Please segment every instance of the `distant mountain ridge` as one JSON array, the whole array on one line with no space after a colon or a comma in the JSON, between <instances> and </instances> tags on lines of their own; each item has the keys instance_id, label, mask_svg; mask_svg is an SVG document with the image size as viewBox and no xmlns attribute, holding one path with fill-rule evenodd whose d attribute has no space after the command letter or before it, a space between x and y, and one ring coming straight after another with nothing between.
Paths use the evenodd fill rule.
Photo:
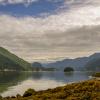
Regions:
<instances>
[{"instance_id":1,"label":"distant mountain ridge","mask_svg":"<svg viewBox=\"0 0 100 100\"><path fill-rule=\"evenodd\" d=\"M57 61L52 63L41 64L37 62L38 63L35 63L31 64L24 60L18 57L7 50L1 47L0 48L0 70L11 70L26 71L30 70L31 71L42 70L49 71L47 70L51 71L56 69L61 70L65 70L63 69L67 67L71 67L76 71L82 71L86 70L91 71L100 71L100 53L96 53L88 57L82 57L74 59L65 59L61 61Z\"/></svg>"},{"instance_id":2,"label":"distant mountain ridge","mask_svg":"<svg viewBox=\"0 0 100 100\"><path fill-rule=\"evenodd\" d=\"M49 68L47 68L43 66L40 62L34 62L33 61L32 66L33 71L56 71L56 69L54 68L49 67L51 68L47 67Z\"/></svg>"},{"instance_id":3,"label":"distant mountain ridge","mask_svg":"<svg viewBox=\"0 0 100 100\"><path fill-rule=\"evenodd\" d=\"M31 70L32 69L31 64L24 60L18 57L7 50L2 47L0 47L0 70L6 70L4 69L9 70Z\"/></svg>"},{"instance_id":4,"label":"distant mountain ridge","mask_svg":"<svg viewBox=\"0 0 100 100\"><path fill-rule=\"evenodd\" d=\"M94 70L96 66L98 70L100 70L100 63L96 63L97 61L100 62L100 53L96 53L88 57L83 57L72 59L65 59L61 61L57 61L52 63L42 64L46 67L51 67L56 68L60 70L64 70L65 67L72 67L74 70L79 71L83 70L81 71L85 70L90 69L88 70L93 70L94 67ZM92 66L91 68L91 64L94 64L95 66Z\"/></svg>"}]
</instances>

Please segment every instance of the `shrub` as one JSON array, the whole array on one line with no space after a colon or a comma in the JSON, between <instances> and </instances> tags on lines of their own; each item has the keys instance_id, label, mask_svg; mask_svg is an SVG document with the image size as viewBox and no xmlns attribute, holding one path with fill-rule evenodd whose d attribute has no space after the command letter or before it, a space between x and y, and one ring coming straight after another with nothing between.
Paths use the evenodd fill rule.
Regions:
<instances>
[{"instance_id":1,"label":"shrub","mask_svg":"<svg viewBox=\"0 0 100 100\"><path fill-rule=\"evenodd\" d=\"M100 77L100 72L96 73L92 76L96 77Z\"/></svg>"},{"instance_id":2,"label":"shrub","mask_svg":"<svg viewBox=\"0 0 100 100\"><path fill-rule=\"evenodd\" d=\"M2 96L0 94L0 100L2 99Z\"/></svg>"},{"instance_id":3,"label":"shrub","mask_svg":"<svg viewBox=\"0 0 100 100\"><path fill-rule=\"evenodd\" d=\"M23 97L27 97L32 95L36 93L34 89L29 89L24 93Z\"/></svg>"}]
</instances>

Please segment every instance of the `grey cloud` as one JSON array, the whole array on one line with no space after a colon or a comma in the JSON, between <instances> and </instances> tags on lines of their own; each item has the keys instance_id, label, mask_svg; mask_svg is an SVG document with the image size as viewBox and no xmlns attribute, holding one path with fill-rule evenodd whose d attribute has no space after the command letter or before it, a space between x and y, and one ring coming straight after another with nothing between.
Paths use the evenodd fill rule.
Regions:
<instances>
[{"instance_id":1,"label":"grey cloud","mask_svg":"<svg viewBox=\"0 0 100 100\"><path fill-rule=\"evenodd\" d=\"M48 52L53 50L57 50L60 51L58 50L67 51L65 52L70 51L76 50L79 51L83 50L82 51L86 50L93 49L96 47L94 46L99 46L100 42L100 27L99 25L95 26L85 26L78 28L77 27L70 30L66 30L65 32L60 32L62 33L59 32L51 31L39 37L28 35L30 36L18 35L11 35L13 34L6 35L6 34L4 35L0 34L0 44L7 45L8 47L19 48L17 47L22 48L29 48L30 52L31 51L30 47L31 48L36 51L41 52L43 49L45 53L45 50L48 50Z\"/></svg>"},{"instance_id":2,"label":"grey cloud","mask_svg":"<svg viewBox=\"0 0 100 100\"><path fill-rule=\"evenodd\" d=\"M100 27L99 25L97 26L84 26L79 28L75 28L68 31L66 31L62 33L58 33L58 35L56 32L56 34L52 32L51 34L49 33L44 36L48 39L49 43L49 45L59 48L63 48L63 47L68 49L69 48L70 50L74 50L76 47L78 51L82 50L86 50L87 48L87 50L91 48L91 49L96 47L95 46L95 45L99 45L100 41Z\"/></svg>"},{"instance_id":3,"label":"grey cloud","mask_svg":"<svg viewBox=\"0 0 100 100\"><path fill-rule=\"evenodd\" d=\"M88 1L85 5L85 3L82 4L84 5L82 8L82 5L77 3L80 6L77 6L77 9L73 7L70 11L68 11L68 9L61 11L55 15L50 15L44 18L34 18L29 16L27 17L22 18L18 18L7 15L0 15L0 45L21 56L26 58L28 54L29 55L31 56L27 57L31 59L33 56L33 54L39 57L42 55L44 58L44 55L51 54L52 54L52 57L55 52L55 56L56 55L68 53L70 54L74 52L89 52L90 50L94 52L96 52L100 50L99 46L100 42L100 7L96 6L95 8L94 3L95 5L97 0L95 2L92 0L85 0L84 2ZM64 0L68 3L68 0ZM71 0L74 2L77 0ZM77 5L72 3L73 6L75 5ZM100 1L98 3L100 6ZM90 5L92 6L88 6L88 4ZM84 0L79 0L82 1Z\"/></svg>"},{"instance_id":4,"label":"grey cloud","mask_svg":"<svg viewBox=\"0 0 100 100\"><path fill-rule=\"evenodd\" d=\"M82 50L86 50L87 48L87 50L91 48L91 49L95 47L96 44L97 46L100 42L100 26L86 26L84 27L78 28L63 32L64 33L56 33L58 32L54 33L52 31L51 35L50 33L45 34L41 37L39 37L35 38L31 36L27 38L28 37L23 36L19 38L20 37L16 37L16 40L18 44L22 44L22 47L31 48L35 48L36 50L36 48L41 51L41 49L48 49L48 51L54 49L58 49L59 51L58 47L59 48L63 49L64 48L72 50L74 50L76 47L78 51Z\"/></svg>"},{"instance_id":5,"label":"grey cloud","mask_svg":"<svg viewBox=\"0 0 100 100\"><path fill-rule=\"evenodd\" d=\"M49 52L47 53L52 52L61 52L66 53L71 52L69 53L74 52L87 51L91 50L95 51L95 49L98 50L100 50L99 48L100 40L100 25L96 25L98 26L85 26L78 28L74 28L70 30L65 30L67 31L60 33L61 32L57 32L59 33L51 31L39 37L37 35L37 37L32 36L28 35L30 36L16 35L4 35L0 34L0 45L3 45L13 51L21 55L23 54L25 57L25 55L29 55L33 53L33 52L36 53ZM27 54L28 53L30 54Z\"/></svg>"}]
</instances>

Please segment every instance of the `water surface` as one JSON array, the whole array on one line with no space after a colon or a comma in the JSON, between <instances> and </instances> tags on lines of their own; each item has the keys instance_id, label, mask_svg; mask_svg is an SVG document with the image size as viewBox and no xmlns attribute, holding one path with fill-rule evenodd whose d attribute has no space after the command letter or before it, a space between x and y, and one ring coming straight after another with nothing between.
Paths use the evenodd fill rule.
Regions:
<instances>
[{"instance_id":1,"label":"water surface","mask_svg":"<svg viewBox=\"0 0 100 100\"><path fill-rule=\"evenodd\" d=\"M36 91L40 90L44 90L50 88L54 88L58 86L62 86L68 83L72 82L76 82L89 79L89 76L93 73L91 72L73 72L69 73L57 72L19 72L21 73L17 72L0 72L0 95L5 96L12 96L18 94L24 95L23 94L27 89L31 88L36 90Z\"/></svg>"}]
</instances>

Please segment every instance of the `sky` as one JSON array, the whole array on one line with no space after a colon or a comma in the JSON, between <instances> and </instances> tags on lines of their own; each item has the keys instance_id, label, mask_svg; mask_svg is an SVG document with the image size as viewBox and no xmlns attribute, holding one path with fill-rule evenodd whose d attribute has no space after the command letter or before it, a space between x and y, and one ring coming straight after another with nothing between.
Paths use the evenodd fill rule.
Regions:
<instances>
[{"instance_id":1,"label":"sky","mask_svg":"<svg viewBox=\"0 0 100 100\"><path fill-rule=\"evenodd\" d=\"M45 61L62 59L67 58L73 58L90 55L96 52L100 52L100 22L100 0L0 0L0 46L5 48L22 58L30 62L39 61Z\"/></svg>"}]
</instances>

